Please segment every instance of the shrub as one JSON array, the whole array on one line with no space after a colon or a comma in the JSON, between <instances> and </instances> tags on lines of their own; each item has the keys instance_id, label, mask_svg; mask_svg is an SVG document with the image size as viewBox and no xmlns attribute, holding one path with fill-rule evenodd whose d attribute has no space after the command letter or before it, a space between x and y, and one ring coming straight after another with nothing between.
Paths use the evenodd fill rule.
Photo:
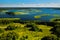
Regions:
<instances>
[{"instance_id":1,"label":"shrub","mask_svg":"<svg viewBox=\"0 0 60 40\"><path fill-rule=\"evenodd\" d=\"M59 38L60 36L60 27L58 26L54 27L49 31L52 31L52 34L54 34L58 36Z\"/></svg>"},{"instance_id":2,"label":"shrub","mask_svg":"<svg viewBox=\"0 0 60 40\"><path fill-rule=\"evenodd\" d=\"M53 36L46 36L41 39L42 40L59 40L57 37L52 35Z\"/></svg>"},{"instance_id":3,"label":"shrub","mask_svg":"<svg viewBox=\"0 0 60 40\"><path fill-rule=\"evenodd\" d=\"M27 34L25 37L24 35L21 39L20 37L20 40L24 40L28 39L28 38Z\"/></svg>"},{"instance_id":4,"label":"shrub","mask_svg":"<svg viewBox=\"0 0 60 40\"><path fill-rule=\"evenodd\" d=\"M19 27L14 25L11 25L7 26L8 27L4 30L14 30L18 28Z\"/></svg>"},{"instance_id":5,"label":"shrub","mask_svg":"<svg viewBox=\"0 0 60 40\"><path fill-rule=\"evenodd\" d=\"M17 40L19 36L18 35L17 33L13 32L7 32L9 33L4 33L0 36L0 40Z\"/></svg>"},{"instance_id":6,"label":"shrub","mask_svg":"<svg viewBox=\"0 0 60 40\"><path fill-rule=\"evenodd\" d=\"M1 28L0 29L0 33L4 32L5 30Z\"/></svg>"},{"instance_id":7,"label":"shrub","mask_svg":"<svg viewBox=\"0 0 60 40\"><path fill-rule=\"evenodd\" d=\"M11 15L15 15L14 12L6 12L6 14Z\"/></svg>"},{"instance_id":8,"label":"shrub","mask_svg":"<svg viewBox=\"0 0 60 40\"><path fill-rule=\"evenodd\" d=\"M29 28L29 31L41 31L42 33L42 30L37 27L36 24L34 24L30 23L25 26L25 27Z\"/></svg>"}]
</instances>

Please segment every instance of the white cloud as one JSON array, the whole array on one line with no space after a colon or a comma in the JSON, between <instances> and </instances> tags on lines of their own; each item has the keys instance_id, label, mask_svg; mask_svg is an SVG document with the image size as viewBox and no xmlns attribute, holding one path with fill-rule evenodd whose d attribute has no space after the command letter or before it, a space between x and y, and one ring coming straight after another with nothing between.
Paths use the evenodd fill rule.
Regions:
<instances>
[{"instance_id":1,"label":"white cloud","mask_svg":"<svg viewBox=\"0 0 60 40\"><path fill-rule=\"evenodd\" d=\"M42 4L44 3L40 4L26 4L22 3L24 4L4 4L6 5L2 4L1 3L0 7L60 7L60 3L48 3Z\"/></svg>"}]
</instances>

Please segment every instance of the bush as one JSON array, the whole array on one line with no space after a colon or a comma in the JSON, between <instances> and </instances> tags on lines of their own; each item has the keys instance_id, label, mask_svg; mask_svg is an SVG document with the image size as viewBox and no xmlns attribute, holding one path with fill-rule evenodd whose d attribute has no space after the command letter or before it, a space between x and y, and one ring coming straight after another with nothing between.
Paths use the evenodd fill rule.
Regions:
<instances>
[{"instance_id":1,"label":"bush","mask_svg":"<svg viewBox=\"0 0 60 40\"><path fill-rule=\"evenodd\" d=\"M4 32L5 30L0 28L0 33Z\"/></svg>"},{"instance_id":2,"label":"bush","mask_svg":"<svg viewBox=\"0 0 60 40\"><path fill-rule=\"evenodd\" d=\"M2 19L4 20L0 20L0 24L6 25L7 24L11 23L13 21L7 20Z\"/></svg>"},{"instance_id":3,"label":"bush","mask_svg":"<svg viewBox=\"0 0 60 40\"><path fill-rule=\"evenodd\" d=\"M54 24L55 23L54 27L49 31L52 31L52 34L54 34L58 36L59 38L60 36L60 19L59 18L57 19L56 17L55 19L53 19Z\"/></svg>"},{"instance_id":4,"label":"bush","mask_svg":"<svg viewBox=\"0 0 60 40\"><path fill-rule=\"evenodd\" d=\"M20 37L20 40L24 40L28 39L28 38L27 34L25 37L24 35L21 39Z\"/></svg>"},{"instance_id":5,"label":"bush","mask_svg":"<svg viewBox=\"0 0 60 40\"><path fill-rule=\"evenodd\" d=\"M13 32L7 32L9 33L4 33L0 36L0 40L17 40L19 36L18 35L17 33Z\"/></svg>"},{"instance_id":6,"label":"bush","mask_svg":"<svg viewBox=\"0 0 60 40\"><path fill-rule=\"evenodd\" d=\"M42 40L59 40L57 37L52 35L53 36L46 36L41 39Z\"/></svg>"},{"instance_id":7,"label":"bush","mask_svg":"<svg viewBox=\"0 0 60 40\"><path fill-rule=\"evenodd\" d=\"M42 33L42 30L37 27L36 24L34 24L30 23L25 26L25 27L29 28L29 31L41 31Z\"/></svg>"},{"instance_id":8,"label":"bush","mask_svg":"<svg viewBox=\"0 0 60 40\"><path fill-rule=\"evenodd\" d=\"M54 27L49 31L52 31L52 34L54 34L58 36L59 38L60 36L60 27L58 26Z\"/></svg>"},{"instance_id":9,"label":"bush","mask_svg":"<svg viewBox=\"0 0 60 40\"><path fill-rule=\"evenodd\" d=\"M14 12L6 12L6 14L11 15L15 15Z\"/></svg>"},{"instance_id":10,"label":"bush","mask_svg":"<svg viewBox=\"0 0 60 40\"><path fill-rule=\"evenodd\" d=\"M8 27L4 30L14 30L18 28L19 27L14 25L11 25L7 26Z\"/></svg>"}]
</instances>

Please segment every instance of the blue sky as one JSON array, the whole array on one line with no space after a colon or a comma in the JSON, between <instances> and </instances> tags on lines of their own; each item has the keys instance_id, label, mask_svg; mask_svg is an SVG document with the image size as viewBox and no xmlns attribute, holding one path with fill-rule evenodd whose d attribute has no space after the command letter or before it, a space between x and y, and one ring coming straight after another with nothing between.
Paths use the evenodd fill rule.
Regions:
<instances>
[{"instance_id":1,"label":"blue sky","mask_svg":"<svg viewBox=\"0 0 60 40\"><path fill-rule=\"evenodd\" d=\"M37 5L38 5L38 7L60 7L60 0L0 0L0 7L28 7L29 6L29 7L37 7ZM21 5L24 4L24 6ZM28 5L25 5L25 4L28 4ZM30 4L32 4L30 5ZM18 5L17 5L18 4ZM33 4L33 5L32 5ZM39 5L38 4L39 4Z\"/></svg>"},{"instance_id":2,"label":"blue sky","mask_svg":"<svg viewBox=\"0 0 60 40\"><path fill-rule=\"evenodd\" d=\"M60 3L60 0L0 0L0 4L17 4L26 3L24 4L33 3L37 4L40 3L38 4L45 3Z\"/></svg>"}]
</instances>

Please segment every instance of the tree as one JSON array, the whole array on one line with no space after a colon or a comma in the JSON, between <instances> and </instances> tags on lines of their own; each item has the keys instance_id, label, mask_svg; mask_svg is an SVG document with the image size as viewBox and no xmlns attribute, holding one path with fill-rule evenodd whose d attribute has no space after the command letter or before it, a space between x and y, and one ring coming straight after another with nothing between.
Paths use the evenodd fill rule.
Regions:
<instances>
[{"instance_id":1,"label":"tree","mask_svg":"<svg viewBox=\"0 0 60 40\"><path fill-rule=\"evenodd\" d=\"M60 40L54 35L50 36L45 36L40 40Z\"/></svg>"},{"instance_id":2,"label":"tree","mask_svg":"<svg viewBox=\"0 0 60 40\"><path fill-rule=\"evenodd\" d=\"M37 27L36 24L32 23L28 23L25 27L29 28L29 31L41 31L42 33L42 30Z\"/></svg>"},{"instance_id":3,"label":"tree","mask_svg":"<svg viewBox=\"0 0 60 40\"><path fill-rule=\"evenodd\" d=\"M52 31L52 34L54 34L58 36L59 38L60 36L60 19L59 18L57 19L57 18L52 21L55 23L54 27L49 31Z\"/></svg>"},{"instance_id":4,"label":"tree","mask_svg":"<svg viewBox=\"0 0 60 40\"><path fill-rule=\"evenodd\" d=\"M19 27L14 25L11 25L7 26L8 27L4 30L14 30L18 28Z\"/></svg>"},{"instance_id":5,"label":"tree","mask_svg":"<svg viewBox=\"0 0 60 40\"><path fill-rule=\"evenodd\" d=\"M6 12L6 14L11 15L15 15L14 12Z\"/></svg>"},{"instance_id":6,"label":"tree","mask_svg":"<svg viewBox=\"0 0 60 40\"><path fill-rule=\"evenodd\" d=\"M4 32L5 30L1 28L0 29L0 33Z\"/></svg>"},{"instance_id":7,"label":"tree","mask_svg":"<svg viewBox=\"0 0 60 40\"><path fill-rule=\"evenodd\" d=\"M19 37L17 33L15 32L7 32L9 33L4 33L0 36L0 40L17 40Z\"/></svg>"},{"instance_id":8,"label":"tree","mask_svg":"<svg viewBox=\"0 0 60 40\"><path fill-rule=\"evenodd\" d=\"M28 38L27 34L25 37L24 35L21 39L20 37L20 40L24 40L28 39Z\"/></svg>"},{"instance_id":9,"label":"tree","mask_svg":"<svg viewBox=\"0 0 60 40\"><path fill-rule=\"evenodd\" d=\"M58 36L59 38L60 36L60 26L56 26L54 27L49 31L52 31L52 34L54 34Z\"/></svg>"}]
</instances>

